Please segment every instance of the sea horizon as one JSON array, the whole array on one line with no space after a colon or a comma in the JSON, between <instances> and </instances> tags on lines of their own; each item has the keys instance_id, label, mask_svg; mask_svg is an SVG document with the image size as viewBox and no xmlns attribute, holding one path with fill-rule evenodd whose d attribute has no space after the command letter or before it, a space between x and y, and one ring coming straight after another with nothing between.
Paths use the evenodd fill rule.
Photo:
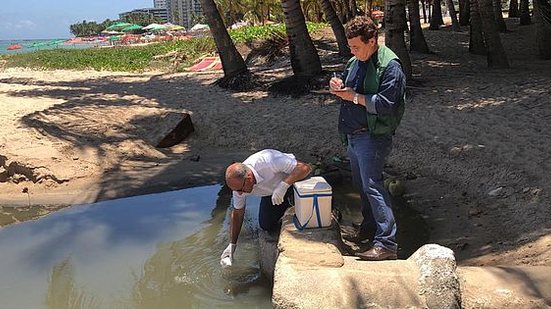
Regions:
<instances>
[{"instance_id":1,"label":"sea horizon","mask_svg":"<svg viewBox=\"0 0 551 309\"><path fill-rule=\"evenodd\" d=\"M75 43L65 44L61 41L65 41L71 39L71 37L67 38L61 38L39 39L22 39L12 40L0 39L0 54L13 54L33 52L33 51L50 49L61 48L67 49L68 48L74 48L78 49L87 48L95 46L94 44L81 44ZM8 50L9 45L10 46L14 44L22 45L20 49ZM46 43L51 42L51 45Z\"/></svg>"}]
</instances>

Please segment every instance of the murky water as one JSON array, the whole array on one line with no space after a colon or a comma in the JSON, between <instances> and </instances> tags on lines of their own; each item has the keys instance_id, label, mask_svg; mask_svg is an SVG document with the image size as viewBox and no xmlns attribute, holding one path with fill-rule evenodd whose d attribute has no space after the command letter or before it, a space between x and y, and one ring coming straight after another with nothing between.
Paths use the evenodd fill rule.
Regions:
<instances>
[{"instance_id":1,"label":"murky water","mask_svg":"<svg viewBox=\"0 0 551 309\"><path fill-rule=\"evenodd\" d=\"M226 215L230 201L229 192L220 192L221 186L210 186L102 202L63 210L37 221L32 221L0 229L0 308L163 308L271 308L271 293L269 284L260 276L257 247L253 236L258 202L250 201L236 256L237 266L230 271L221 271L218 258L228 242Z\"/></svg>"},{"instance_id":2,"label":"murky water","mask_svg":"<svg viewBox=\"0 0 551 309\"><path fill-rule=\"evenodd\" d=\"M258 199L251 198L248 202L246 218L239 240L235 266L229 271L223 271L219 265L219 256L228 243L228 216L231 194L217 185L109 201L65 209L36 221L30 221L0 229L0 308L56 308L152 308L156 309L175 308L271 308L271 285L260 274L256 233L257 229ZM406 258L428 239L426 226L419 216L400 200L394 200L394 209L398 226L399 258ZM359 195L346 183L334 188L335 206L341 210L345 219L358 222L362 219L359 210Z\"/></svg>"}]
</instances>

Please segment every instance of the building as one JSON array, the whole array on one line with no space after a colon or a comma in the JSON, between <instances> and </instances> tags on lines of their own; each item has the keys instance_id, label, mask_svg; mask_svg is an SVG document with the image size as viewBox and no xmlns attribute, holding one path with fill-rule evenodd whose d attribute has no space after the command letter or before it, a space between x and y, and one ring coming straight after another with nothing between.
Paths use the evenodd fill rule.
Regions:
<instances>
[{"instance_id":1,"label":"building","mask_svg":"<svg viewBox=\"0 0 551 309\"><path fill-rule=\"evenodd\" d=\"M165 9L169 8L167 6L167 0L154 0L154 8L158 8Z\"/></svg>"},{"instance_id":2,"label":"building","mask_svg":"<svg viewBox=\"0 0 551 309\"><path fill-rule=\"evenodd\" d=\"M167 8L170 13L170 19L172 23L184 26L187 30L197 23L196 18L202 16L202 9L199 0L167 0Z\"/></svg>"},{"instance_id":3,"label":"building","mask_svg":"<svg viewBox=\"0 0 551 309\"><path fill-rule=\"evenodd\" d=\"M163 22L168 22L169 20L168 8L143 8L141 9L136 9L128 12L120 13L119 15L119 19L123 19L128 15L134 13L144 13L152 15L152 16L160 18Z\"/></svg>"}]
</instances>

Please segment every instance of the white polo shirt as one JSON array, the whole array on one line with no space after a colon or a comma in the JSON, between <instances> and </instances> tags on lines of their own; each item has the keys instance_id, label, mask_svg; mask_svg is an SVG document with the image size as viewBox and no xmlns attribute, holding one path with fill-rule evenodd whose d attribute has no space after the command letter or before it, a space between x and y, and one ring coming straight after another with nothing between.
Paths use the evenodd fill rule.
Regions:
<instances>
[{"instance_id":1,"label":"white polo shirt","mask_svg":"<svg viewBox=\"0 0 551 309\"><path fill-rule=\"evenodd\" d=\"M233 206L236 210L245 207L247 196L251 195L263 197L264 196L271 196L274 190L280 182L290 174L297 165L297 161L293 154L283 153L279 151L271 149L265 149L254 154L248 157L243 163L252 170L256 180L251 193L239 193L233 190Z\"/></svg>"}]
</instances>

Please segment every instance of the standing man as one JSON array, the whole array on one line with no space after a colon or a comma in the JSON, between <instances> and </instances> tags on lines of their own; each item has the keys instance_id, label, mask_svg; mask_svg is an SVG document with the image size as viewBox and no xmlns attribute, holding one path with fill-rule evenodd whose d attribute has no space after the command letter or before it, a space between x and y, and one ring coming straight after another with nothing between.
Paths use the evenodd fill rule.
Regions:
<instances>
[{"instance_id":1,"label":"standing man","mask_svg":"<svg viewBox=\"0 0 551 309\"><path fill-rule=\"evenodd\" d=\"M294 194L291 187L294 183L303 179L311 172L311 167L307 164L296 160L294 155L271 149L265 149L250 156L244 162L231 164L226 170L225 178L227 186L233 191L233 206L230 219L230 242L227 248L222 252L220 264L224 267L231 266L233 262L233 256L244 217L247 195L261 196L258 221L261 228L270 231L276 229L281 218L290 206L289 199Z\"/></svg>"},{"instance_id":2,"label":"standing man","mask_svg":"<svg viewBox=\"0 0 551 309\"><path fill-rule=\"evenodd\" d=\"M342 76L333 77L330 81L331 92L342 99L338 124L339 132L347 143L347 153L350 159L353 181L361 196L363 221L353 240L358 242L373 237L373 248L355 255L365 260L384 260L397 258L396 225L388 193L384 188L383 177L383 167L392 147L392 137L403 115L405 104L406 79L400 62L395 53L384 45L379 46L377 41L378 29L371 19L363 16L357 16L345 25L345 34L353 56L348 62Z\"/></svg>"}]
</instances>

